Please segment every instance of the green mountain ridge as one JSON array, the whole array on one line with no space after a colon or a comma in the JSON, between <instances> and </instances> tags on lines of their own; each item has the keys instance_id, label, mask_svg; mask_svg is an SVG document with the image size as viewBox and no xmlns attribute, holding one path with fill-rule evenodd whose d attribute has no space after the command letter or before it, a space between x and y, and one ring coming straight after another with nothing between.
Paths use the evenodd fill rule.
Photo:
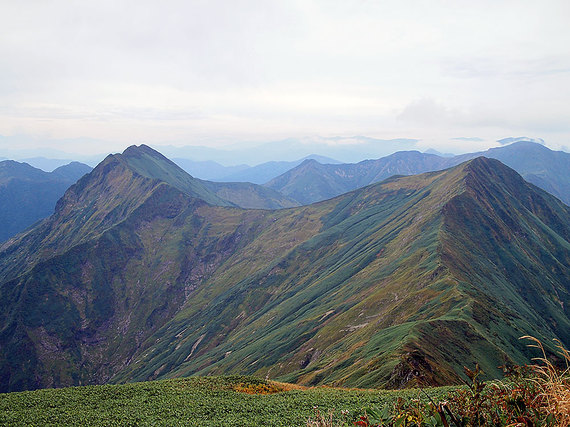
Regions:
<instances>
[{"instance_id":1,"label":"green mountain ridge","mask_svg":"<svg viewBox=\"0 0 570 427\"><path fill-rule=\"evenodd\" d=\"M163 181L186 193L203 200L210 204L222 206L235 206L253 209L277 209L288 207L298 206L298 203L282 195L274 190L249 183L227 183L206 181L194 178L174 163L156 151L145 145L137 147L133 146L128 148L121 156L136 172L145 177Z\"/></svg>"},{"instance_id":2,"label":"green mountain ridge","mask_svg":"<svg viewBox=\"0 0 570 427\"><path fill-rule=\"evenodd\" d=\"M317 204L281 210L252 210L216 205L201 198L202 187L190 194L186 181L166 159L146 147L135 147L118 158L109 157L64 195L54 216L0 249L0 387L3 391L196 375L244 373L307 384L403 387L422 381L431 384L457 383L463 366L479 361L489 375L498 375L497 366L507 362L525 363L529 353L518 337L529 333L547 341L556 337L567 343L570 338L568 307L570 276L570 209L554 197L528 183L500 162L481 157L444 171L390 179ZM153 160L143 166L137 162L147 157Z\"/></svg>"},{"instance_id":3,"label":"green mountain ridge","mask_svg":"<svg viewBox=\"0 0 570 427\"><path fill-rule=\"evenodd\" d=\"M381 181L395 175L410 175L449 168L480 156L496 159L517 171L528 181L551 193L567 204L570 204L570 154L559 151L552 151L540 144L527 141L520 141L503 147L490 149L484 152L472 153L450 157L446 157L415 151L401 151L376 160L367 160L353 164L322 165L317 162L306 162L269 181L265 185L297 200L302 204L308 204L327 199L364 186Z\"/></svg>"}]
</instances>

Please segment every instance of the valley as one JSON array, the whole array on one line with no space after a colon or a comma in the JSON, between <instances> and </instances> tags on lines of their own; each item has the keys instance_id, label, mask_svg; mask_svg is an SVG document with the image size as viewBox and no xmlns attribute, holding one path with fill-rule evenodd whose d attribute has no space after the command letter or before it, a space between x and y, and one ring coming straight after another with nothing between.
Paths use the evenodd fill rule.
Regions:
<instances>
[{"instance_id":1,"label":"valley","mask_svg":"<svg viewBox=\"0 0 570 427\"><path fill-rule=\"evenodd\" d=\"M496 160L479 157L441 171L389 179L316 203L297 207L282 196L268 195L252 184L232 199L219 187L191 177L159 153L143 145L109 157L65 193L52 216L0 247L0 390L7 391L92 384L119 383L198 375L249 374L305 385L325 384L350 387L409 387L419 384L459 384L463 366L479 362L488 376L499 377L498 365L527 362L531 352L518 338L529 333L547 343L554 337L566 343L570 338L570 322L567 311L570 288L570 208ZM245 206L250 194L267 205Z\"/></svg>"}]
</instances>

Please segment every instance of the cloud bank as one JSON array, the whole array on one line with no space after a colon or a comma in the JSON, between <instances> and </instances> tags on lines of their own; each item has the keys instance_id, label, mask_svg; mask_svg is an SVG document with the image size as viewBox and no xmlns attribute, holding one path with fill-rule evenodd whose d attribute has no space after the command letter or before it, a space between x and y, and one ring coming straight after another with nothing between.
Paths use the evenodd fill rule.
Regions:
<instances>
[{"instance_id":1,"label":"cloud bank","mask_svg":"<svg viewBox=\"0 0 570 427\"><path fill-rule=\"evenodd\" d=\"M570 140L570 30L567 24L570 6L567 1L535 1L426 2L408 1L362 2L294 1L282 2L252 1L123 1L74 2L58 1L1 2L0 8L0 54L4 61L0 71L0 135L35 135L35 140L91 137L109 142L108 150L134 143L225 145L233 143L319 135L324 137L362 135L385 139L408 137L441 150L458 149L462 143L494 144L503 135L527 135L545 140L556 149ZM477 135L482 141L453 139L459 135Z\"/></svg>"}]
</instances>

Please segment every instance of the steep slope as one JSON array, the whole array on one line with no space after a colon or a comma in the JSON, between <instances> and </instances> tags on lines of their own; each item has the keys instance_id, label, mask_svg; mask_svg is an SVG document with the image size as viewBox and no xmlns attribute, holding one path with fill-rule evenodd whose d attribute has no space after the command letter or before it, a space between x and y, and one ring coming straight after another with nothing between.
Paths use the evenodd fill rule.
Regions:
<instances>
[{"instance_id":1,"label":"steep slope","mask_svg":"<svg viewBox=\"0 0 570 427\"><path fill-rule=\"evenodd\" d=\"M498 375L497 366L508 362L526 363L529 354L517 338L528 333L548 340L555 336L567 343L570 337L567 307L570 279L569 209L551 196L527 184L515 173L494 160L478 159L449 171L388 181L318 205L306 207L306 215L313 216L313 209L320 209L322 226L318 234L245 279L238 275L229 289L227 278L236 276L228 264L219 284L213 280L193 298L201 303L186 309L150 340L140 359L117 376L116 380L152 378L173 370L175 375L247 372L310 384L329 383L364 386L400 386L415 381L414 371L427 383L457 382L462 365L479 362L490 375ZM516 236L516 245L505 246L505 240ZM469 200L474 209L462 209Z\"/></svg>"},{"instance_id":2,"label":"steep slope","mask_svg":"<svg viewBox=\"0 0 570 427\"><path fill-rule=\"evenodd\" d=\"M274 190L249 183L216 183L197 179L192 177L174 163L156 151L145 145L129 147L122 155L126 160L129 166L138 173L146 177L163 181L184 192L214 205L225 206L238 206L243 208L270 209L277 209L287 207L298 206L298 203L281 194Z\"/></svg>"},{"instance_id":3,"label":"steep slope","mask_svg":"<svg viewBox=\"0 0 570 427\"><path fill-rule=\"evenodd\" d=\"M278 208L295 203L272 190L250 184L232 184L212 183L195 179L159 153L145 145L128 147L122 154L110 155L93 170L91 174L85 176L69 189L56 205L55 214L36 228L33 233L25 233L3 246L5 260L15 259L13 263L7 262L0 266L0 273L5 268L11 271L20 271L33 261L41 259L43 255L41 249L49 248L50 255L58 255L72 247L99 236L106 231L122 221L142 205L159 186L166 185L193 199L197 199L212 205L224 206L253 205L257 208ZM25 261L16 251L27 253ZM24 250L19 247L22 242ZM217 193L224 194L221 198ZM234 189L233 193L227 189Z\"/></svg>"},{"instance_id":4,"label":"steep slope","mask_svg":"<svg viewBox=\"0 0 570 427\"><path fill-rule=\"evenodd\" d=\"M498 160L517 171L526 180L556 196L568 205L570 205L570 154L562 151L553 151L540 144L528 141L520 141L503 147L490 149L482 153L475 153L469 156L459 156L455 159L458 163L481 155Z\"/></svg>"},{"instance_id":5,"label":"steep slope","mask_svg":"<svg viewBox=\"0 0 570 427\"><path fill-rule=\"evenodd\" d=\"M57 200L64 194L65 190L82 176L92 170L89 166L76 162L61 167L50 173L35 168L27 164L8 160L0 162L0 242L7 239L53 213Z\"/></svg>"},{"instance_id":6,"label":"steep slope","mask_svg":"<svg viewBox=\"0 0 570 427\"><path fill-rule=\"evenodd\" d=\"M180 191L186 181L173 170L158 169L154 161L141 165L145 147L108 158L66 193L53 217L3 247L0 253L0 386L3 391L62 385L127 381L183 375L221 373L251 373L303 383L401 387L420 381L430 384L457 382L463 366L479 361L489 375L498 374L496 366L508 362L526 363L528 352L517 337L530 333L546 341L554 337L570 342L570 324L567 311L570 288L570 208L525 181L514 172L495 160L477 159L446 171L392 179L317 204L278 211L248 210L205 203L198 192ZM157 169L163 180L146 175Z\"/></svg>"},{"instance_id":7,"label":"steep slope","mask_svg":"<svg viewBox=\"0 0 570 427\"><path fill-rule=\"evenodd\" d=\"M122 364L133 350L130 346L145 335L141 329L152 333L154 324L160 325L180 305L189 284L180 282L191 272L183 272L185 259L177 259L180 279L167 284L165 289L154 290L154 281L172 261L167 258L163 264L155 252L177 250L172 244L162 244L168 237L170 224L165 225L161 222L176 217L180 210L190 213L195 209L216 204L226 206L231 204L208 189L208 183L192 178L157 152L145 146L127 148L123 154L110 155L90 173L69 189L57 204L55 213L32 230L22 234L3 245L0 252L0 275L3 279L0 294L0 341L4 344L0 353L0 381L16 388L30 388L55 385L105 381L116 364L101 361L102 355L115 354ZM15 354L30 358L34 377L21 378L12 363ZM197 250L204 259L202 269L207 271L214 261L216 250L208 242L200 241ZM119 339L115 336L120 325L130 324L132 316L137 318L136 327L128 337ZM130 275L126 265L143 252L145 256L134 277ZM237 219L229 220L231 224L240 224L242 214L256 218L256 211L230 210ZM133 234L132 227L139 227L144 236ZM260 187L259 191L272 195L273 191ZM114 307L116 293L122 305ZM216 233L208 227L203 234ZM56 334L66 329L65 338ZM232 241L221 244L233 248ZM135 287L130 281L138 278ZM77 369L79 359L83 368ZM192 275L200 275L194 269Z\"/></svg>"},{"instance_id":8,"label":"steep slope","mask_svg":"<svg viewBox=\"0 0 570 427\"><path fill-rule=\"evenodd\" d=\"M445 157L414 151L404 151L376 160L368 160L353 164L329 165L301 165L270 181L266 185L302 203L307 204L333 197L348 191L374 183L395 175L411 175L425 172L445 169L480 156L497 159L518 172L528 181L551 193L567 204L570 204L570 154L563 152L550 150L542 145L528 141L519 141L504 147L490 149L484 152L466 154L453 157Z\"/></svg>"}]
</instances>

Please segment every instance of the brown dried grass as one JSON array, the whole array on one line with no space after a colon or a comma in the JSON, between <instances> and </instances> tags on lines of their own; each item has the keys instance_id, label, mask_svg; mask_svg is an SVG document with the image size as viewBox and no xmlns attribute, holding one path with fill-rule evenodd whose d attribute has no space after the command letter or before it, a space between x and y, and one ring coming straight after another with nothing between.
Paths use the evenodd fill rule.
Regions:
<instances>
[{"instance_id":1,"label":"brown dried grass","mask_svg":"<svg viewBox=\"0 0 570 427\"><path fill-rule=\"evenodd\" d=\"M556 367L547 359L545 350L540 340L530 336L524 336L520 339L528 339L534 342L528 346L538 348L542 353L542 357L533 358L533 361L539 362L531 366L537 376L535 380L541 388L541 392L539 396L544 399L546 412L553 414L556 418L558 426L565 427L570 426L570 352L566 350L559 340L554 340L559 354L563 356L566 365L566 369L562 370Z\"/></svg>"}]
</instances>

